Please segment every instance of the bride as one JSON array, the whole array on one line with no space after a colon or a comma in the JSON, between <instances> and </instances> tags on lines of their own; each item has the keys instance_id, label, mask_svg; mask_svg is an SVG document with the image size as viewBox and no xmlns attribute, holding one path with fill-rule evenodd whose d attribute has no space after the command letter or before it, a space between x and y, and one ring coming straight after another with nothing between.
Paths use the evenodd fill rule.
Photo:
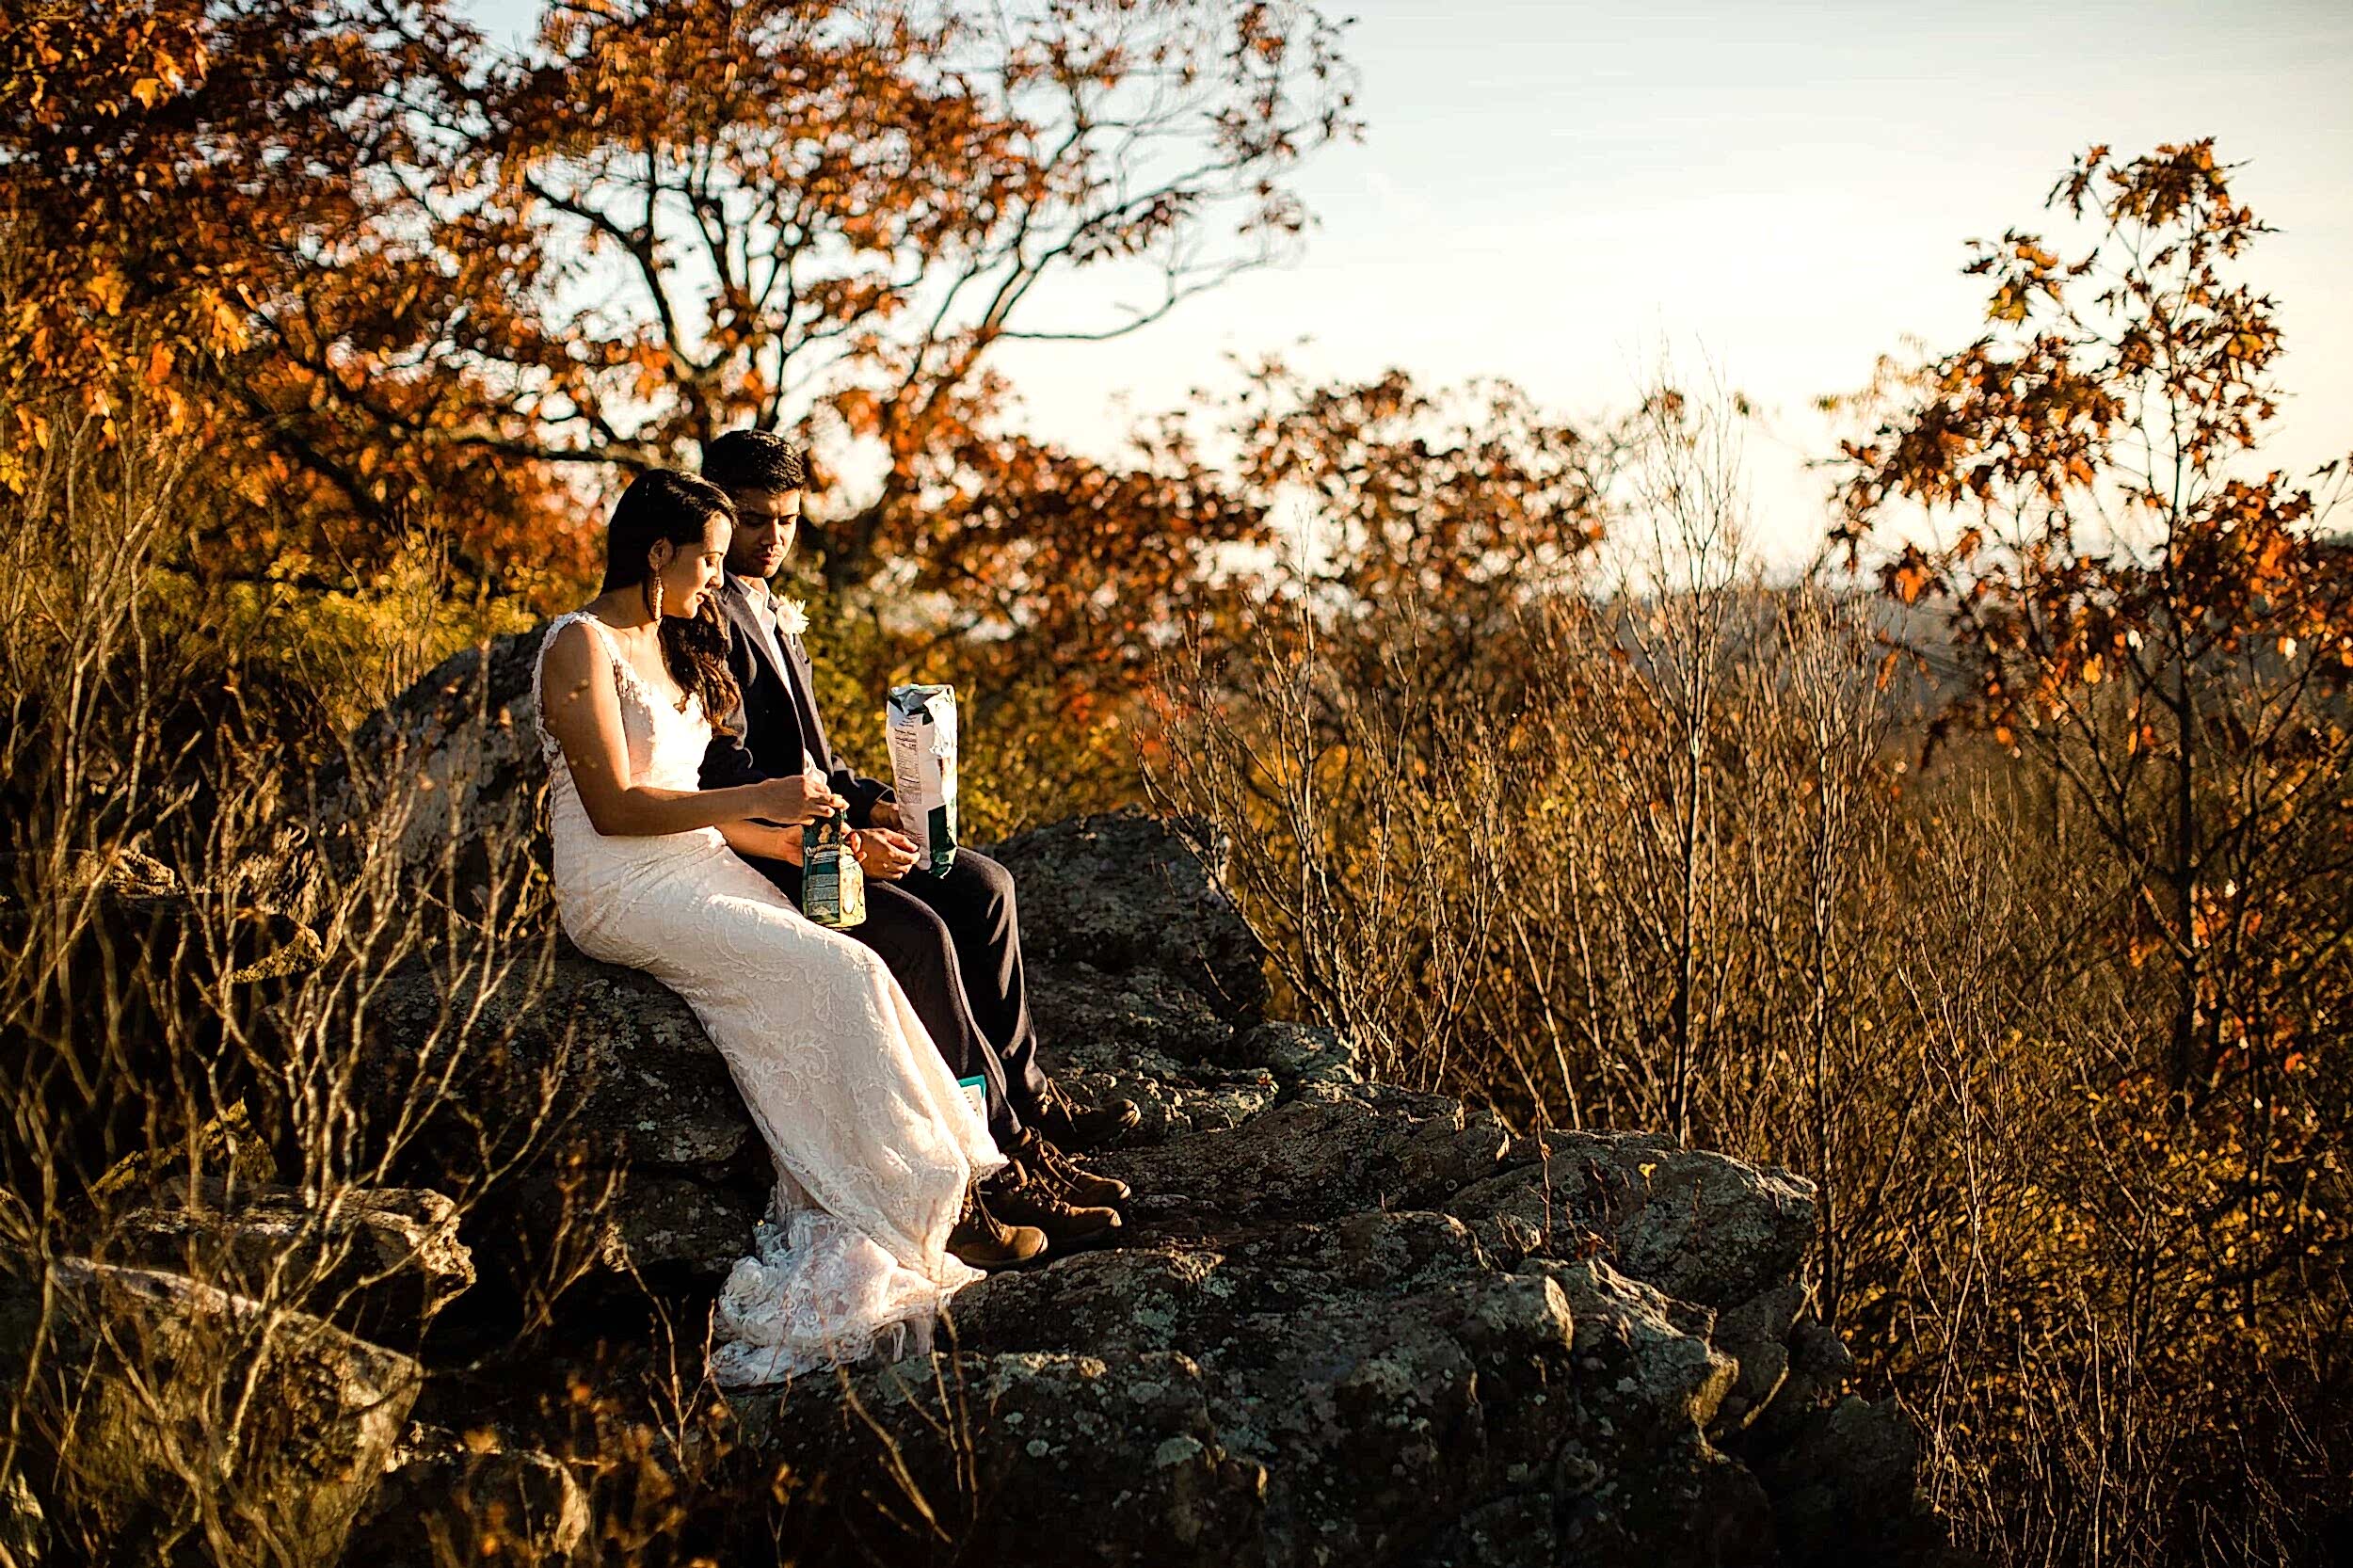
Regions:
<instances>
[{"instance_id":1,"label":"bride","mask_svg":"<svg viewBox=\"0 0 2353 1568\"><path fill-rule=\"evenodd\" d=\"M783 778L712 792L696 788L712 713L731 711L735 696L712 616L732 525L732 505L717 487L684 473L657 470L634 480L611 514L600 596L552 623L542 645L534 690L550 770L553 885L562 928L586 955L647 971L685 999L728 1063L778 1173L773 1214L721 1291L712 1369L723 1385L766 1383L829 1362L927 1347L931 1325L950 1296L987 1268L1028 1260L1046 1245L1037 1229L999 1224L981 1203L974 1183L1006 1164L877 953L812 923L734 852L775 855L785 829L842 808L819 779Z\"/></svg>"}]
</instances>

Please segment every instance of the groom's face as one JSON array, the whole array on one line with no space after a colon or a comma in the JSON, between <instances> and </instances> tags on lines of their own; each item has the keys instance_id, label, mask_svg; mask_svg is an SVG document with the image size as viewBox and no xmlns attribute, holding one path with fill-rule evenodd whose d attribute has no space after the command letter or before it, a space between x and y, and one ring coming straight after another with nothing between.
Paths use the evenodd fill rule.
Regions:
<instances>
[{"instance_id":1,"label":"groom's face","mask_svg":"<svg viewBox=\"0 0 2353 1568\"><path fill-rule=\"evenodd\" d=\"M733 494L737 521L728 555L728 570L740 577L764 581L776 574L794 543L801 508L802 491L745 490Z\"/></svg>"}]
</instances>

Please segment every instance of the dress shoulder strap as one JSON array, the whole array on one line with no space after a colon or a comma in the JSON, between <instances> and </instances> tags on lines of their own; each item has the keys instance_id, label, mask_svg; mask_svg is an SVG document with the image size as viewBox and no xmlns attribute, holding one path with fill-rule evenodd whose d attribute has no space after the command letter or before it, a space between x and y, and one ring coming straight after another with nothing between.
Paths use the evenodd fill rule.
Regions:
<instances>
[{"instance_id":1,"label":"dress shoulder strap","mask_svg":"<svg viewBox=\"0 0 2353 1568\"><path fill-rule=\"evenodd\" d=\"M560 615L549 623L543 634L535 666L535 696L547 652L559 632L568 624L580 623L589 626L607 658L615 667L616 676L625 682L636 680L635 671L623 656L610 628L590 611L577 610Z\"/></svg>"},{"instance_id":2,"label":"dress shoulder strap","mask_svg":"<svg viewBox=\"0 0 2353 1568\"><path fill-rule=\"evenodd\" d=\"M544 717L544 668L548 652L560 631L568 624L580 622L589 625L615 669L616 680L626 680L633 677L612 637L611 631L596 616L583 609L557 616L544 630L534 663L532 680L533 708L544 758L552 765L561 760L561 749L548 730Z\"/></svg>"},{"instance_id":3,"label":"dress shoulder strap","mask_svg":"<svg viewBox=\"0 0 2353 1568\"><path fill-rule=\"evenodd\" d=\"M621 653L619 646L615 639L612 628L591 612L583 611L576 613L579 618L592 627L600 643L612 660L626 670L630 667Z\"/></svg>"}]
</instances>

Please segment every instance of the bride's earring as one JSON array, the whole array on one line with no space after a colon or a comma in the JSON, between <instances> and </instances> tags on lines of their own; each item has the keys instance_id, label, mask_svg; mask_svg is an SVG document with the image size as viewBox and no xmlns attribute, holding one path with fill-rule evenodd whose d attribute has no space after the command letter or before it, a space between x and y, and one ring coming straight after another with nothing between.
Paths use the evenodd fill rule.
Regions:
<instances>
[{"instance_id":1,"label":"bride's earring","mask_svg":"<svg viewBox=\"0 0 2353 1568\"><path fill-rule=\"evenodd\" d=\"M661 577L658 572L648 578L648 602L649 612L657 628L662 621L664 599Z\"/></svg>"}]
</instances>

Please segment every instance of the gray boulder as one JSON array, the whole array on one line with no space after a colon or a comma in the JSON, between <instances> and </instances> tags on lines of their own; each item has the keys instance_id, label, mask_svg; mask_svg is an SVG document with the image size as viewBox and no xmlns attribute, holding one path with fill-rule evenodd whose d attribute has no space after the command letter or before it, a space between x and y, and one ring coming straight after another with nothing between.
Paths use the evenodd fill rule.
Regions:
<instances>
[{"instance_id":1,"label":"gray boulder","mask_svg":"<svg viewBox=\"0 0 2353 1568\"><path fill-rule=\"evenodd\" d=\"M362 840L388 852L406 882L444 899L469 917L504 908L515 880L544 860L544 834L538 831L547 780L530 681L545 627L454 654L368 721L346 749L314 779L313 824L319 848L333 861L348 867Z\"/></svg>"},{"instance_id":2,"label":"gray boulder","mask_svg":"<svg viewBox=\"0 0 2353 1568\"><path fill-rule=\"evenodd\" d=\"M849 1399L828 1379L797 1402L755 1395L735 1405L737 1436L773 1460L791 1455L855 1467L808 1474L857 1475L871 1501L900 1516L927 1512L939 1522L944 1540L866 1533L871 1561L1117 1562L1139 1542L1151 1543L1149 1561L1167 1564L1251 1562L1236 1546L1250 1539L1265 1508L1265 1476L1258 1464L1222 1446L1198 1368L1183 1356L1036 1352L945 1355L856 1377ZM872 1446L884 1433L901 1451L901 1462L877 1471Z\"/></svg>"},{"instance_id":3,"label":"gray boulder","mask_svg":"<svg viewBox=\"0 0 2353 1568\"><path fill-rule=\"evenodd\" d=\"M1779 1531L1790 1556L1800 1560L1829 1561L1843 1554L1892 1561L1930 1560L1946 1543L1917 1486L1920 1446L1917 1432L1892 1399L1873 1402L1849 1394L1823 1411L1810 1412L1781 1445L1757 1448L1756 1464L1771 1484Z\"/></svg>"},{"instance_id":4,"label":"gray boulder","mask_svg":"<svg viewBox=\"0 0 2353 1568\"><path fill-rule=\"evenodd\" d=\"M849 1404L828 1381L737 1399L748 1432L788 1464L852 1470L873 1462L879 1426L917 1490L987 1500L961 1513L964 1552L1088 1563L1772 1563L1811 1535L1785 1536L1767 1468L1712 1437L1748 1366L1792 1330L1774 1318L1801 1264L1812 1191L1797 1178L1643 1139L1519 1140L1452 1100L1357 1085L1293 1081L1273 1105L1229 1129L1194 1132L1101 1160L1152 1196L1121 1246L990 1279L957 1299L952 1352L852 1375ZM1064 1548L1027 1536L1031 1514L1055 1496L1116 1499ZM1837 1500L1896 1540L1919 1511L1882 1477ZM1719 1313L1699 1295L1735 1289L1777 1270L1771 1302L1745 1301L1737 1350L1713 1338ZM1661 1207L1696 1205L1685 1254L1660 1251ZM1530 1193L1552 1204L1554 1224L1498 1223L1534 1208ZM1819 1464L1793 1458L1789 1476L1814 1487ZM1802 1527L1820 1512L1810 1492L1790 1521Z\"/></svg>"},{"instance_id":5,"label":"gray boulder","mask_svg":"<svg viewBox=\"0 0 2353 1568\"><path fill-rule=\"evenodd\" d=\"M600 1161L625 1168L717 1173L758 1146L757 1134L723 1060L683 1001L648 976L564 952L544 977L517 965L487 976L469 966L453 982L446 968L419 964L387 978L372 1011L366 1066L374 1095L395 1095L414 1071L419 1044L446 1031L450 1018L462 1019L486 1082L471 1091L473 1102L508 1085L524 1084L544 1095L568 1137ZM507 1107L509 1123L520 1119L527 1106Z\"/></svg>"},{"instance_id":6,"label":"gray boulder","mask_svg":"<svg viewBox=\"0 0 2353 1568\"><path fill-rule=\"evenodd\" d=\"M766 1209L765 1195L752 1180L711 1181L658 1169L638 1169L618 1173L618 1184L600 1217L595 1260L602 1269L641 1278L657 1278L667 1272L704 1282L720 1281L747 1249L748 1239Z\"/></svg>"},{"instance_id":7,"label":"gray boulder","mask_svg":"<svg viewBox=\"0 0 2353 1568\"><path fill-rule=\"evenodd\" d=\"M456 1208L445 1195L423 1190L344 1190L325 1201L288 1187L263 1186L216 1189L206 1205L137 1208L119 1217L108 1231L108 1246L119 1260L177 1271L238 1294L296 1301L303 1308L378 1343L414 1347L439 1311L475 1282L470 1252L458 1240Z\"/></svg>"},{"instance_id":8,"label":"gray boulder","mask_svg":"<svg viewBox=\"0 0 2353 1568\"><path fill-rule=\"evenodd\" d=\"M358 1519L368 1568L442 1568L443 1564L486 1557L550 1567L582 1559L593 1524L587 1494L569 1465L545 1452L514 1444L495 1428L482 1427L461 1433L418 1422L410 1426L390 1459L386 1476Z\"/></svg>"},{"instance_id":9,"label":"gray boulder","mask_svg":"<svg viewBox=\"0 0 2353 1568\"><path fill-rule=\"evenodd\" d=\"M1915 1494L1894 1411L1844 1404L1843 1347L1802 1312L1815 1192L1803 1179L1635 1132L1514 1136L1492 1115L1449 1098L1366 1082L1354 1050L1328 1032L1266 1018L1263 953L1213 873L1170 825L1121 813L1053 824L990 849L1018 879L1033 1001L1048 1066L1080 1091L1135 1098L1144 1125L1097 1162L1138 1189L1118 1244L990 1279L961 1295L934 1353L734 1397L735 1443L769 1465L824 1478L846 1539L876 1560L1119 1564L1705 1564L1900 1561L1942 1538ZM382 1048L397 1062L400 1034L456 1008L473 1011L517 1061L553 1064L582 1152L618 1182L601 1249L611 1270L715 1285L768 1193L767 1161L721 1064L684 1007L652 983L569 955L546 993L450 997L424 971L395 979ZM448 667L385 721L428 748L458 722L460 698L520 729L521 644ZM470 738L450 752L455 824L490 831L536 760L502 735ZM888 1518L932 1522L890 1536Z\"/></svg>"},{"instance_id":10,"label":"gray boulder","mask_svg":"<svg viewBox=\"0 0 2353 1568\"><path fill-rule=\"evenodd\" d=\"M176 1274L63 1257L40 1270L12 1269L0 1337L0 1372L33 1392L24 1414L32 1479L52 1519L52 1538L104 1543L112 1560L179 1560L192 1552L217 1556L229 1531L255 1557L296 1563L332 1563L391 1456L423 1377L410 1357L364 1342L309 1314L262 1304Z\"/></svg>"},{"instance_id":11,"label":"gray boulder","mask_svg":"<svg viewBox=\"0 0 2353 1568\"><path fill-rule=\"evenodd\" d=\"M1192 989L1221 1018L1256 1018L1267 997L1262 948L1217 878L1182 836L1156 819L1131 811L1077 818L1025 833L988 851L1014 873L1021 889L1025 955L1031 963L1049 968L1080 963L1104 974L1156 969Z\"/></svg>"},{"instance_id":12,"label":"gray boulder","mask_svg":"<svg viewBox=\"0 0 2353 1568\"><path fill-rule=\"evenodd\" d=\"M566 952L542 977L514 968L488 977L471 968L453 984L446 969L420 965L388 978L373 1013L363 1076L375 1096L395 1096L412 1072L418 1041L446 1035L449 1018L466 1018L476 1078L422 1140L415 1176L427 1177L433 1151L445 1139L465 1149L478 1137L536 1138L544 1153L539 1162L494 1192L471 1223L476 1235L503 1239L485 1256L512 1262L584 1250L594 1271L616 1282L671 1276L714 1285L743 1250L773 1178L764 1148L723 1059L682 1001L649 977ZM547 1125L525 1128L542 1105Z\"/></svg>"},{"instance_id":13,"label":"gray boulder","mask_svg":"<svg viewBox=\"0 0 2353 1568\"><path fill-rule=\"evenodd\" d=\"M1600 1240L1627 1273L1652 1282L1673 1298L1713 1309L1731 1308L1795 1277L1814 1234L1814 1188L1803 1178L1702 1151L1689 1151L1657 1133L1549 1133L1514 1145L1504 1172L1460 1192L1448 1207L1484 1229L1501 1249L1556 1250L1562 1231Z\"/></svg>"}]
</instances>

